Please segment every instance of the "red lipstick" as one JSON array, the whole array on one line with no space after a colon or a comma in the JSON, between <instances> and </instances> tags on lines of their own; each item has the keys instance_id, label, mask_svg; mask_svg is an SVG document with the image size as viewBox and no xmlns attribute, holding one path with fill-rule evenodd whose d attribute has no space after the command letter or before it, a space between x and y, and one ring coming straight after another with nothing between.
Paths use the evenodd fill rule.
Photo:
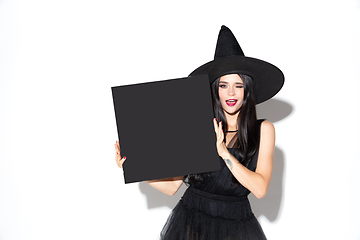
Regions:
<instances>
[{"instance_id":1,"label":"red lipstick","mask_svg":"<svg viewBox=\"0 0 360 240\"><path fill-rule=\"evenodd\" d=\"M234 106L237 102L237 100L235 99L229 99L225 101L228 106Z\"/></svg>"}]
</instances>

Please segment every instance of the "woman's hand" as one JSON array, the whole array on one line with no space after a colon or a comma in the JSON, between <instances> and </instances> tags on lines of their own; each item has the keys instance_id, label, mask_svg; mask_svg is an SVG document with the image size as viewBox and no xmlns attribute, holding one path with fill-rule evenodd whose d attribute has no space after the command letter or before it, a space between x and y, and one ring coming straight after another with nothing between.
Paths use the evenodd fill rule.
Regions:
<instances>
[{"instance_id":1,"label":"woman's hand","mask_svg":"<svg viewBox=\"0 0 360 240\"><path fill-rule=\"evenodd\" d=\"M115 156L116 164L121 168L123 168L123 164L126 159L126 157L125 155L122 159L120 153L119 141L116 141L115 145L114 143L115 149Z\"/></svg>"},{"instance_id":2,"label":"woman's hand","mask_svg":"<svg viewBox=\"0 0 360 240\"><path fill-rule=\"evenodd\" d=\"M229 154L229 152L224 141L224 133L222 127L222 123L221 121L218 125L216 118L214 118L213 121L214 125L214 129L217 136L217 141L216 143L218 155L223 158L227 155Z\"/></svg>"}]
</instances>

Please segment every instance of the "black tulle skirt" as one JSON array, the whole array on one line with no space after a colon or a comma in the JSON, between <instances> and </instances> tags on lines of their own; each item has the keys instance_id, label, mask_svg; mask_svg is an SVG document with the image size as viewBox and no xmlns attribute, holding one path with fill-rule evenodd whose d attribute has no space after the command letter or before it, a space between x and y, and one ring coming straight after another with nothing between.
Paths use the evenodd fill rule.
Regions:
<instances>
[{"instance_id":1,"label":"black tulle skirt","mask_svg":"<svg viewBox=\"0 0 360 240\"><path fill-rule=\"evenodd\" d=\"M172 211L161 233L161 240L267 240L260 225L252 212L247 196L238 198L234 197L222 196L201 191L190 186L184 194L182 198Z\"/></svg>"}]
</instances>

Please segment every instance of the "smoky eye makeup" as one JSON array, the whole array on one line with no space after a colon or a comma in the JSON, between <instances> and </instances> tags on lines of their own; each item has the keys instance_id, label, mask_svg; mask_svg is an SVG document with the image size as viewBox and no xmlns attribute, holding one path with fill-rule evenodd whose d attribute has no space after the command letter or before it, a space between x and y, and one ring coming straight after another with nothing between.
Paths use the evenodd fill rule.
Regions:
<instances>
[{"instance_id":1,"label":"smoky eye makeup","mask_svg":"<svg viewBox=\"0 0 360 240\"><path fill-rule=\"evenodd\" d=\"M220 83L219 86L219 88L223 88L227 87L227 83ZM243 84L242 83L238 83L234 86L237 88L243 88Z\"/></svg>"}]
</instances>

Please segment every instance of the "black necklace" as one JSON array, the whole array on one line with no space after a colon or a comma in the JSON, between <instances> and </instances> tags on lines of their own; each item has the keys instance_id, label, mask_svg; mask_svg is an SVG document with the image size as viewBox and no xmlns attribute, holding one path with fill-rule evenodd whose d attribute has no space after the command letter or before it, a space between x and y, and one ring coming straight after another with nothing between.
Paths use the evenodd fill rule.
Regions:
<instances>
[{"instance_id":1,"label":"black necklace","mask_svg":"<svg viewBox=\"0 0 360 240\"><path fill-rule=\"evenodd\" d=\"M232 131L225 131L228 132L237 132L239 130L234 130Z\"/></svg>"}]
</instances>

